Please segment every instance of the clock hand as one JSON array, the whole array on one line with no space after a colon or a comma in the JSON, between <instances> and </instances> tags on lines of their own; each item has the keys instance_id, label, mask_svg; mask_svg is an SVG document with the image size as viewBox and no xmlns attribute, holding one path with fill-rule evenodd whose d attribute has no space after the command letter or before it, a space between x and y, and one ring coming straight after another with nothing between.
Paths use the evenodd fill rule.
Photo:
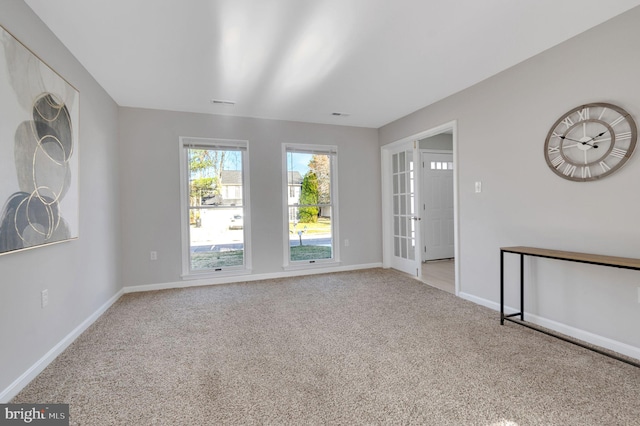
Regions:
<instances>
[{"instance_id":1,"label":"clock hand","mask_svg":"<svg viewBox=\"0 0 640 426\"><path fill-rule=\"evenodd\" d=\"M591 138L590 141L593 141L598 138L603 136L606 132L607 134L607 130L604 131L597 135Z\"/></svg>"},{"instance_id":2,"label":"clock hand","mask_svg":"<svg viewBox=\"0 0 640 426\"><path fill-rule=\"evenodd\" d=\"M558 137L563 140L567 140L579 143L583 143L582 141L576 140L562 135Z\"/></svg>"},{"instance_id":3,"label":"clock hand","mask_svg":"<svg viewBox=\"0 0 640 426\"><path fill-rule=\"evenodd\" d=\"M575 142L579 144L586 145L590 146L594 148L598 148L598 145L589 143L591 141L600 136L602 136L602 134L590 139L590 141L582 141L576 140L568 137L562 136L558 136L561 138L559 139L567 140Z\"/></svg>"}]
</instances>

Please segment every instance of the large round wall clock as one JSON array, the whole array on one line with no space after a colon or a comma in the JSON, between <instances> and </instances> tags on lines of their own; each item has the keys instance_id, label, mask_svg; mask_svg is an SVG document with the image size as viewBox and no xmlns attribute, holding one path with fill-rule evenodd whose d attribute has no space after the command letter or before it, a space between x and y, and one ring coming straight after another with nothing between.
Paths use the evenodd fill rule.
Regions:
<instances>
[{"instance_id":1,"label":"large round wall clock","mask_svg":"<svg viewBox=\"0 0 640 426\"><path fill-rule=\"evenodd\" d=\"M637 129L636 124L630 114L618 106L606 103L593 103L580 106L571 110L559 118L551 128L546 138L544 149L544 153L546 161L551 170L559 176L572 181L591 181L600 179L613 173L621 168L631 156L636 146L637 136Z\"/></svg>"}]
</instances>

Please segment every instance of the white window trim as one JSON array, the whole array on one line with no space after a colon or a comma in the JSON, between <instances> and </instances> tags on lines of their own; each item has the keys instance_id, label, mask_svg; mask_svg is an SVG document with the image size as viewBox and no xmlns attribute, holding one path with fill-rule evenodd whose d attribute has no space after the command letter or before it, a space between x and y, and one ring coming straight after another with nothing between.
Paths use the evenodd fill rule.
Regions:
<instances>
[{"instance_id":1,"label":"white window trim","mask_svg":"<svg viewBox=\"0 0 640 426\"><path fill-rule=\"evenodd\" d=\"M339 221L338 196L338 151L337 146L333 145L305 144L282 143L282 202L283 208L282 212L283 224L283 269L287 271L290 270L301 270L335 266L341 264L340 257ZM294 262L290 261L288 226L289 228L288 175L287 152L289 149L302 152L334 155L331 164L332 235L332 245L333 259L320 259L312 261L302 261Z\"/></svg>"},{"instance_id":2,"label":"white window trim","mask_svg":"<svg viewBox=\"0 0 640 426\"><path fill-rule=\"evenodd\" d=\"M252 269L251 256L251 212L249 195L250 191L249 160L249 142L245 140L217 139L213 138L189 137L180 136L179 142L180 180L181 238L182 272L181 276L182 280L200 279L210 277L218 277L250 274ZM219 147L240 148L244 150L243 159L243 219L244 241L244 265L224 268L216 270L192 271L190 267L190 251L189 230L188 181L188 161L185 147L191 145L208 146L212 148Z\"/></svg>"}]
</instances>

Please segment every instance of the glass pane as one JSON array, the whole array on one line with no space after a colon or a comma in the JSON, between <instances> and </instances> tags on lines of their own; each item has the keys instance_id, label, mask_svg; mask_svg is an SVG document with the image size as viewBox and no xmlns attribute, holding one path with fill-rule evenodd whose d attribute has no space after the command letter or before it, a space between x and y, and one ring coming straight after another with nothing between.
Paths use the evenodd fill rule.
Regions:
<instances>
[{"instance_id":1,"label":"glass pane","mask_svg":"<svg viewBox=\"0 0 640 426\"><path fill-rule=\"evenodd\" d=\"M243 212L242 208L222 209L210 209L194 208L189 210L190 264L192 270L202 270L236 266L244 265L244 249Z\"/></svg>"},{"instance_id":2,"label":"glass pane","mask_svg":"<svg viewBox=\"0 0 640 426\"><path fill-rule=\"evenodd\" d=\"M399 155L397 154L393 154L392 161L392 166L393 172L394 174L398 173L398 169L399 169L398 165L399 161Z\"/></svg>"},{"instance_id":3,"label":"glass pane","mask_svg":"<svg viewBox=\"0 0 640 426\"><path fill-rule=\"evenodd\" d=\"M332 162L334 158L331 154L292 152L288 150L286 154L288 189L287 187L289 211L288 217L289 257L290 262L321 260L320 259L333 259L333 253L331 179Z\"/></svg>"},{"instance_id":4,"label":"glass pane","mask_svg":"<svg viewBox=\"0 0 640 426\"><path fill-rule=\"evenodd\" d=\"M406 163L405 156L405 152L400 152L399 155L399 167L398 172L404 172L406 169Z\"/></svg>"},{"instance_id":5,"label":"glass pane","mask_svg":"<svg viewBox=\"0 0 640 426\"><path fill-rule=\"evenodd\" d=\"M304 222L298 219L289 220L289 243L290 261L304 261L324 259L330 259L333 257L332 220L330 207L318 207L318 217L316 221ZM304 211L302 207L297 210ZM299 213L298 218L302 216Z\"/></svg>"},{"instance_id":6,"label":"glass pane","mask_svg":"<svg viewBox=\"0 0 640 426\"><path fill-rule=\"evenodd\" d=\"M298 204L302 205L331 204L331 168L332 156L327 154L315 154L292 152L287 152L287 176L289 188L288 189L289 198L288 203L290 205Z\"/></svg>"},{"instance_id":7,"label":"glass pane","mask_svg":"<svg viewBox=\"0 0 640 426\"><path fill-rule=\"evenodd\" d=\"M242 151L207 149L188 149L189 173L189 207L204 206L242 206L243 192Z\"/></svg>"},{"instance_id":8,"label":"glass pane","mask_svg":"<svg viewBox=\"0 0 640 426\"><path fill-rule=\"evenodd\" d=\"M412 240L408 240L408 258L411 260L415 260L415 248L414 241Z\"/></svg>"},{"instance_id":9,"label":"glass pane","mask_svg":"<svg viewBox=\"0 0 640 426\"><path fill-rule=\"evenodd\" d=\"M397 235L394 239L394 255L398 257L400 256L400 239Z\"/></svg>"},{"instance_id":10,"label":"glass pane","mask_svg":"<svg viewBox=\"0 0 640 426\"><path fill-rule=\"evenodd\" d=\"M194 149L188 148L189 198L189 219L190 269L196 271L240 266L244 265L244 248L243 173L243 152L229 149Z\"/></svg>"}]
</instances>

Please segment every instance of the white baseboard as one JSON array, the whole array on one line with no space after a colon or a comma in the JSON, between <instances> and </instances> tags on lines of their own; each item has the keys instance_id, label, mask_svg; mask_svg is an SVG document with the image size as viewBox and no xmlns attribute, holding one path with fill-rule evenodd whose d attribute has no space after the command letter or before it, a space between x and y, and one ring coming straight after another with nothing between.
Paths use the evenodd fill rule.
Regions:
<instances>
[{"instance_id":1,"label":"white baseboard","mask_svg":"<svg viewBox=\"0 0 640 426\"><path fill-rule=\"evenodd\" d=\"M124 287L124 293L142 292L149 291L213 285L255 281L262 280L311 275L335 272L342 272L383 267L381 263L366 264L308 269L297 269L274 273L237 275L221 277L213 277L209 276L201 279L191 279L182 281Z\"/></svg>"},{"instance_id":2,"label":"white baseboard","mask_svg":"<svg viewBox=\"0 0 640 426\"><path fill-rule=\"evenodd\" d=\"M0 393L0 403L7 403L14 397L39 374L61 353L124 294L122 289L112 297L66 336L10 385Z\"/></svg>"},{"instance_id":3,"label":"white baseboard","mask_svg":"<svg viewBox=\"0 0 640 426\"><path fill-rule=\"evenodd\" d=\"M525 312L525 317L526 321L588 343L640 360L640 348L623 343L570 326L532 314ZM460 292L459 297L499 312L501 307L498 303L466 293ZM519 310L511 307L505 306L505 313L508 314L519 312ZM496 317L496 321L500 321L499 314Z\"/></svg>"}]
</instances>

